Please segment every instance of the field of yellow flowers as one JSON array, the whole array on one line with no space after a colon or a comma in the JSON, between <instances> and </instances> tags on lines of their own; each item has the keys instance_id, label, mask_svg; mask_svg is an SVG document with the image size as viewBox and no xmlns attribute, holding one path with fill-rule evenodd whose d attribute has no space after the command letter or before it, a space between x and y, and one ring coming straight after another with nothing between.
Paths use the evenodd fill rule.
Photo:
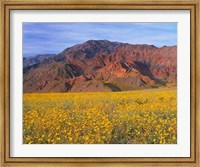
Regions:
<instances>
[{"instance_id":1,"label":"field of yellow flowers","mask_svg":"<svg viewBox=\"0 0 200 167\"><path fill-rule=\"evenodd\" d=\"M24 94L23 105L23 143L28 144L99 144L173 144L177 143L177 110L176 89L154 89L150 90L145 90L122 92L69 93L42 93Z\"/></svg>"}]
</instances>

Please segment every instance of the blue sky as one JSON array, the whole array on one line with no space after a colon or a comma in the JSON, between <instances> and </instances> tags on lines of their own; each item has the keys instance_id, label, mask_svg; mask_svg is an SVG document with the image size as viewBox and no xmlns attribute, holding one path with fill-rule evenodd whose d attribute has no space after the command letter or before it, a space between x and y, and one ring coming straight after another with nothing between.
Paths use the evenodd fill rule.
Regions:
<instances>
[{"instance_id":1,"label":"blue sky","mask_svg":"<svg viewBox=\"0 0 200 167\"><path fill-rule=\"evenodd\" d=\"M31 56L39 54L56 54L64 50L65 48L73 46L73 45L82 43L88 40L101 40L105 39L111 41L115 41L133 44L152 44L158 47L166 45L168 46L177 45L177 23L23 23L23 56Z\"/></svg>"}]
</instances>

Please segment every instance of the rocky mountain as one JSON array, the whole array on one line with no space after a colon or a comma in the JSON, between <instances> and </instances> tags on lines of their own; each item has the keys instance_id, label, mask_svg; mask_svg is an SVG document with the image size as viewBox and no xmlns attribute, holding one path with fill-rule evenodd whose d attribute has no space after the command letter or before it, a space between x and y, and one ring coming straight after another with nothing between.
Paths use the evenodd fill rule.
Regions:
<instances>
[{"instance_id":1,"label":"rocky mountain","mask_svg":"<svg viewBox=\"0 0 200 167\"><path fill-rule=\"evenodd\" d=\"M177 74L177 46L165 46L158 48L152 45L134 45L126 43L112 42L105 40L90 40L84 43L66 49L57 55L52 55L30 66L24 65L24 72L23 85L24 92L73 92L96 91L120 91L151 88L155 88L163 86L176 86Z\"/></svg>"}]
</instances>

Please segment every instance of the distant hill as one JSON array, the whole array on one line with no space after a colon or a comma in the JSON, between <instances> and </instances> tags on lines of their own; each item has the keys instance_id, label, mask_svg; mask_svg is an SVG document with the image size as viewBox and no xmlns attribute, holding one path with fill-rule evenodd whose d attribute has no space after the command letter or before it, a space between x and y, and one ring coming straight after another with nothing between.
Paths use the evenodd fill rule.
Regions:
<instances>
[{"instance_id":1,"label":"distant hill","mask_svg":"<svg viewBox=\"0 0 200 167\"><path fill-rule=\"evenodd\" d=\"M39 63L43 61L43 60L55 55L56 54L38 54L40 55L25 57L23 59L23 68L29 67Z\"/></svg>"},{"instance_id":2,"label":"distant hill","mask_svg":"<svg viewBox=\"0 0 200 167\"><path fill-rule=\"evenodd\" d=\"M39 55L33 58L26 58L24 61L24 67L23 88L24 92L64 92L105 91L120 91L151 88L156 88L161 86L172 85L176 86L177 74L177 46L166 46L159 48L152 45L134 45L126 43L112 42L105 40L90 40L82 44L79 44L69 48L56 55L47 55L45 56Z\"/></svg>"}]
</instances>

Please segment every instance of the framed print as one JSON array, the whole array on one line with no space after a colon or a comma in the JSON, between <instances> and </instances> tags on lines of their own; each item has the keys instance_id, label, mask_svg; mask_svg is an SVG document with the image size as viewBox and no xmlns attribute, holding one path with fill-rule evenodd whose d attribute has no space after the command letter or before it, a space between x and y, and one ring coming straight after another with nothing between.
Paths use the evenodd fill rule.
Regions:
<instances>
[{"instance_id":1,"label":"framed print","mask_svg":"<svg viewBox=\"0 0 200 167\"><path fill-rule=\"evenodd\" d=\"M1 162L1 166L32 165L54 165L75 166L79 165L134 166L140 165L177 166L199 166L199 126L198 122L199 114L198 91L199 51L198 47L199 33L199 1L137 1L133 0L117 1L34 1L2 0L1 5L1 113Z\"/></svg>"}]
</instances>

